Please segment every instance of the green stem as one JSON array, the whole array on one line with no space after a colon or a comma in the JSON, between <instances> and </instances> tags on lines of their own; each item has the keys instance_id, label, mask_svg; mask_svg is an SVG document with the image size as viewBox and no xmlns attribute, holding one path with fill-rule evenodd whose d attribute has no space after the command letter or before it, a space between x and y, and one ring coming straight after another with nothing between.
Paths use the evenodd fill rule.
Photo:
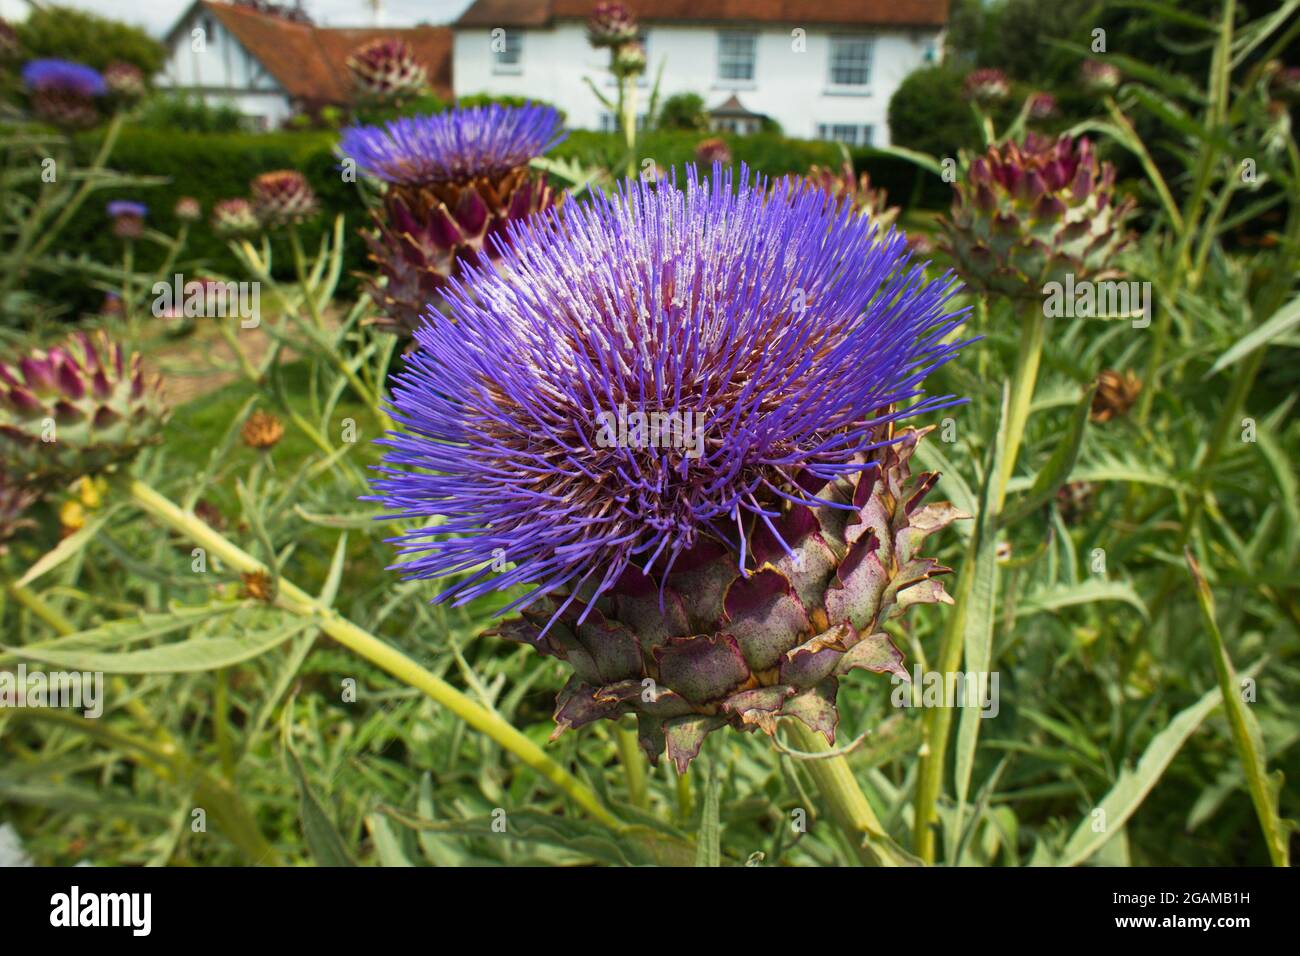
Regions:
<instances>
[{"instance_id":1,"label":"green stem","mask_svg":"<svg viewBox=\"0 0 1300 956\"><path fill-rule=\"evenodd\" d=\"M57 237L59 233L73 217L98 183L99 178L98 173L104 168L120 134L125 114L119 111L113 117L90 168L90 174L84 178L81 185L68 203L64 205L59 214L48 227L42 227L41 237L31 249L31 258L38 258Z\"/></svg>"},{"instance_id":2,"label":"green stem","mask_svg":"<svg viewBox=\"0 0 1300 956\"><path fill-rule=\"evenodd\" d=\"M636 78L634 74L618 77L619 89L619 104L628 157L627 164L627 177L631 179L637 177L637 167L636 144L637 138L636 115Z\"/></svg>"},{"instance_id":3,"label":"green stem","mask_svg":"<svg viewBox=\"0 0 1300 956\"><path fill-rule=\"evenodd\" d=\"M676 772L676 781L675 786L678 809L678 820L684 824L690 821L693 813L693 799L688 766L686 771Z\"/></svg>"},{"instance_id":4,"label":"green stem","mask_svg":"<svg viewBox=\"0 0 1300 956\"><path fill-rule=\"evenodd\" d=\"M846 758L841 754L800 761L800 766L808 771L831 816L846 835L865 864L881 866L901 866L910 862L888 836L855 778ZM831 747L820 734L813 732L797 719L786 720L798 749L811 754L830 754Z\"/></svg>"},{"instance_id":5,"label":"green stem","mask_svg":"<svg viewBox=\"0 0 1300 956\"><path fill-rule=\"evenodd\" d=\"M915 798L913 850L927 864L934 862L936 849L934 824L937 820L936 808L942 780L954 711L947 707L933 707L925 710L922 721L922 746L919 761ZM973 534L965 555L954 598L954 605L948 617L935 667L940 674L954 674L959 668L964 647L965 616L973 590L978 547L978 539Z\"/></svg>"},{"instance_id":6,"label":"green stem","mask_svg":"<svg viewBox=\"0 0 1300 956\"><path fill-rule=\"evenodd\" d=\"M1005 498L1008 483L1014 472L1030 410L1043 348L1047 320L1041 302L1034 300L1026 307L1024 332L1021 337L1015 369L1013 374L1003 462L998 492L995 497L996 509L1000 511Z\"/></svg>"},{"instance_id":7,"label":"green stem","mask_svg":"<svg viewBox=\"0 0 1300 956\"><path fill-rule=\"evenodd\" d=\"M646 762L638 743L636 731L620 724L615 727L615 737L620 759L625 772L630 803L641 810L649 807L646 771Z\"/></svg>"},{"instance_id":8,"label":"green stem","mask_svg":"<svg viewBox=\"0 0 1300 956\"><path fill-rule=\"evenodd\" d=\"M328 636L408 685L420 691L507 750L554 785L598 821L611 828L620 830L622 823L602 805L595 793L552 759L540 747L497 714L474 701L402 653L329 608L281 576L277 593L277 606L314 621ZM127 479L124 488L136 505L156 519L185 536L241 573L270 573L264 565L203 522L139 480Z\"/></svg>"}]
</instances>

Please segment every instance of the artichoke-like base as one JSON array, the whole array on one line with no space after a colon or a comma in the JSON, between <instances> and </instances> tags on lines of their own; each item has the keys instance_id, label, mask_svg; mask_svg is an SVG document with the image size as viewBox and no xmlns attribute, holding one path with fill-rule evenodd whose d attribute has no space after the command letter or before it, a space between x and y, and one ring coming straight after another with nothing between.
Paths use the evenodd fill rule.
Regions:
<instances>
[{"instance_id":1,"label":"artichoke-like base","mask_svg":"<svg viewBox=\"0 0 1300 956\"><path fill-rule=\"evenodd\" d=\"M143 446L159 443L167 409L161 393L161 379L144 374L139 354L129 356L101 333L96 337L81 333L65 346L32 353L12 365L0 364L0 466L13 482L26 486L45 485L99 472L111 464L133 457Z\"/></svg>"},{"instance_id":2,"label":"artichoke-like base","mask_svg":"<svg viewBox=\"0 0 1300 956\"><path fill-rule=\"evenodd\" d=\"M495 633L566 661L575 672L557 698L555 736L598 719L637 714L640 745L653 764L664 752L682 772L697 755L707 734L726 725L774 734L778 716L794 717L833 744L838 720L836 698L840 679L856 669L907 677L902 658L883 626L915 604L952 602L937 577L951 570L918 553L924 539L963 515L948 503L921 505L938 473L911 474L910 460L924 432L909 428L877 454L877 467L812 493L846 507L789 505L776 525L780 540L763 526L752 534L753 567L741 574L733 550L708 542L680 558L664 583L633 569L623 575L615 588L588 606L576 598L551 622L564 597L549 597L500 627Z\"/></svg>"},{"instance_id":3,"label":"artichoke-like base","mask_svg":"<svg viewBox=\"0 0 1300 956\"><path fill-rule=\"evenodd\" d=\"M409 336L418 327L431 304L437 309L448 280L460 274L460 263L484 253L492 255L494 241L505 241L507 226L558 204L560 200L543 179L531 177L527 166L519 166L500 176L482 176L463 182L439 182L421 186L390 186L381 208L371 210L375 229L363 233L374 263L385 282L369 281L366 289L382 313L376 323L392 332Z\"/></svg>"}]
</instances>

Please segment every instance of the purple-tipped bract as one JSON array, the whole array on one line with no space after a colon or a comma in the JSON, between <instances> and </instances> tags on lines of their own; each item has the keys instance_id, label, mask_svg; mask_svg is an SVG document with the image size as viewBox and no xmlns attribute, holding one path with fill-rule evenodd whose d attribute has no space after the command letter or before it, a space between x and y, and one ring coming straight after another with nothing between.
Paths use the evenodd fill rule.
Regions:
<instances>
[{"instance_id":1,"label":"purple-tipped bract","mask_svg":"<svg viewBox=\"0 0 1300 956\"><path fill-rule=\"evenodd\" d=\"M445 519L438 526L401 535L402 571L412 579L469 573L441 595L462 601L519 584L532 589L512 606L524 606L544 594L603 594L631 567L657 577L694 547L709 541L729 544L740 567L752 562L748 533L790 501L816 503L804 489L872 468L869 452L881 446L888 422L953 404L956 399L924 397L922 380L960 347L947 339L962 320L947 307L960 285L950 276L928 282L900 232L879 233L869 218L781 181L770 191L743 166L736 178L715 165L711 181L688 171L684 191L674 183L635 183L566 212L550 211L511 229L511 246L497 262L479 261L447 290L450 316L431 312L415 336L419 348L393 383L396 422L377 496L396 517ZM638 412L678 423L677 443L648 440L648 428L627 427Z\"/></svg>"},{"instance_id":2,"label":"purple-tipped bract","mask_svg":"<svg viewBox=\"0 0 1300 956\"><path fill-rule=\"evenodd\" d=\"M560 115L553 108L533 105L514 107L495 105L453 110L440 114L401 118L381 126L354 126L343 131L339 147L343 156L354 160L363 172L390 183L412 186L502 174L527 163L562 140Z\"/></svg>"}]
</instances>

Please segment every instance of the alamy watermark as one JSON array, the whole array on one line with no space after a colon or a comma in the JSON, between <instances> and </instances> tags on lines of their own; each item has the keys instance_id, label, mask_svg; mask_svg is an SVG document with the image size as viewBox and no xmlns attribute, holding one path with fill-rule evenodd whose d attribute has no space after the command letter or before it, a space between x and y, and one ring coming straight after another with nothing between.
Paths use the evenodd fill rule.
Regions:
<instances>
[{"instance_id":1,"label":"alamy watermark","mask_svg":"<svg viewBox=\"0 0 1300 956\"><path fill-rule=\"evenodd\" d=\"M192 279L186 283L182 274L176 273L171 283L160 281L154 284L151 291L155 297L152 304L153 315L158 318L173 316L216 318L238 317L242 328L256 328L260 323L260 283Z\"/></svg>"},{"instance_id":2,"label":"alamy watermark","mask_svg":"<svg viewBox=\"0 0 1300 956\"><path fill-rule=\"evenodd\" d=\"M77 672L28 670L25 664L19 664L16 671L0 670L0 709L29 707L81 709L84 717L94 719L103 715L103 672Z\"/></svg>"},{"instance_id":3,"label":"alamy watermark","mask_svg":"<svg viewBox=\"0 0 1300 956\"><path fill-rule=\"evenodd\" d=\"M599 429L596 440L600 448L633 448L637 449L668 448L685 450L685 458L695 459L701 457L703 449L704 416L691 411L649 412L629 411L626 404L620 404L614 412L600 410L596 416Z\"/></svg>"},{"instance_id":4,"label":"alamy watermark","mask_svg":"<svg viewBox=\"0 0 1300 956\"><path fill-rule=\"evenodd\" d=\"M1076 280L1073 273L1066 273L1064 282L1052 281L1043 285L1044 303L1044 315L1049 318L1132 318L1132 328L1145 329L1151 324L1153 308L1150 281Z\"/></svg>"},{"instance_id":5,"label":"alamy watermark","mask_svg":"<svg viewBox=\"0 0 1300 956\"><path fill-rule=\"evenodd\" d=\"M949 708L972 707L980 709L980 717L987 719L997 717L1000 711L999 694L999 672L953 672L923 671L919 665L914 665L911 683L894 673L891 678L894 688L891 694L891 705L900 708Z\"/></svg>"}]
</instances>

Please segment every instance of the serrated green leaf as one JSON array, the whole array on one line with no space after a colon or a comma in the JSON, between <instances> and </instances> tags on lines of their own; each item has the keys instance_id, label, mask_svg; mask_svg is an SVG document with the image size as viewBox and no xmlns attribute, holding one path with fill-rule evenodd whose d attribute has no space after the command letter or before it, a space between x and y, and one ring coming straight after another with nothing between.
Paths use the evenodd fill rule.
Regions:
<instances>
[{"instance_id":1,"label":"serrated green leaf","mask_svg":"<svg viewBox=\"0 0 1300 956\"><path fill-rule=\"evenodd\" d=\"M1109 580L1092 576L1076 583L1059 583L1040 588L1023 597L1018 606L1018 613L1022 616L1058 610L1065 607L1103 601L1116 601L1126 603L1135 608L1145 618L1148 612L1145 604L1130 582Z\"/></svg>"},{"instance_id":2,"label":"serrated green leaf","mask_svg":"<svg viewBox=\"0 0 1300 956\"><path fill-rule=\"evenodd\" d=\"M1075 829L1056 863L1062 866L1073 866L1087 861L1120 831L1141 805L1186 741L1222 700L1221 691L1216 687L1176 715L1165 728L1152 739L1134 769L1124 768L1112 788L1099 803L1095 812L1085 817Z\"/></svg>"},{"instance_id":3,"label":"serrated green leaf","mask_svg":"<svg viewBox=\"0 0 1300 956\"><path fill-rule=\"evenodd\" d=\"M355 865L339 832L307 780L305 771L295 751L286 742L285 749L300 795L300 818L306 843L313 858L318 866L350 867Z\"/></svg>"},{"instance_id":4,"label":"serrated green leaf","mask_svg":"<svg viewBox=\"0 0 1300 956\"><path fill-rule=\"evenodd\" d=\"M108 653L79 649L63 649L23 647L8 649L10 653L22 658L39 661L67 670L116 674L167 674L205 672L244 662L267 652L312 626L312 622L295 620L287 624L231 636L198 637L135 651ZM66 640L85 635L70 635Z\"/></svg>"},{"instance_id":5,"label":"serrated green leaf","mask_svg":"<svg viewBox=\"0 0 1300 956\"><path fill-rule=\"evenodd\" d=\"M1192 552L1187 548L1185 555L1206 629L1212 643L1215 669L1235 747L1246 779L1247 785L1264 837L1269 856L1274 866L1289 867L1289 837L1295 823L1280 817L1279 799L1282 780L1280 772L1272 779L1268 775L1262 734L1256 718L1241 699L1241 688L1217 623L1213 595Z\"/></svg>"}]
</instances>

